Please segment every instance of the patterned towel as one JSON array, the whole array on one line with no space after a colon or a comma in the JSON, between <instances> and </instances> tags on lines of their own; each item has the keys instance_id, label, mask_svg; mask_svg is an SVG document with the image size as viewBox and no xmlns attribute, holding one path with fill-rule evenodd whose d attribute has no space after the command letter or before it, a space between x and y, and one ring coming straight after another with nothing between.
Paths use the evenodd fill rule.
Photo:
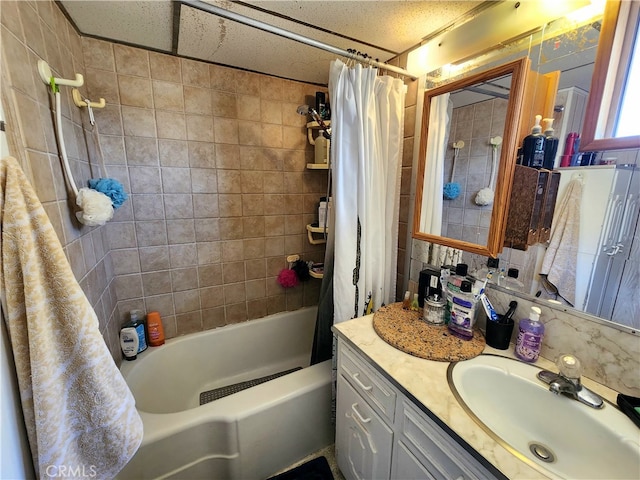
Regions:
<instances>
[{"instance_id":1,"label":"patterned towel","mask_svg":"<svg viewBox=\"0 0 640 480\"><path fill-rule=\"evenodd\" d=\"M0 292L3 313L12 347L26 428L36 471L40 478L67 477L113 478L132 457L140 445L143 433L142 422L135 408L135 400L113 360L99 331L97 317L74 276L51 224L40 202L16 160L10 157L0 160L0 223L2 230L0 273Z\"/></svg>"}]
</instances>

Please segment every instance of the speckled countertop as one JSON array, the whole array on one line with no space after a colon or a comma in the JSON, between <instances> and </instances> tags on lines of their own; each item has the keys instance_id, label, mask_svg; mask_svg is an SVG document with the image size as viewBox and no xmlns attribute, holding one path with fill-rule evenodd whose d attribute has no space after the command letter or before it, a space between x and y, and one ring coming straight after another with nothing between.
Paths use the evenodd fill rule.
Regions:
<instances>
[{"instance_id":1,"label":"speckled countertop","mask_svg":"<svg viewBox=\"0 0 640 480\"><path fill-rule=\"evenodd\" d=\"M373 314L334 325L334 332L371 360L376 368L397 387L407 392L432 413L465 441L472 448L510 479L541 479L554 478L553 474L542 469L535 469L515 456L502 446L480 427L464 410L455 398L447 382L447 369L450 362L428 360L407 354L395 348L380 338L373 328ZM606 399L615 404L617 392L587 379L583 378L583 384ZM514 358L513 349L502 351L486 346L483 352ZM557 371L553 363L541 357L535 365Z\"/></svg>"}]
</instances>

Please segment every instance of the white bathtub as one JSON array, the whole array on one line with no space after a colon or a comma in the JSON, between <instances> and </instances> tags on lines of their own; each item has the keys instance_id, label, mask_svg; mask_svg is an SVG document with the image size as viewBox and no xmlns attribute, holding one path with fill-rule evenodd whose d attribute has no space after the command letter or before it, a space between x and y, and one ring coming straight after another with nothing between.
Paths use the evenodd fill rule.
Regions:
<instances>
[{"instance_id":1,"label":"white bathtub","mask_svg":"<svg viewBox=\"0 0 640 480\"><path fill-rule=\"evenodd\" d=\"M168 340L162 347L151 347L134 361L124 361L121 370L134 395L144 426L144 435L141 447L131 461L119 475L119 479L175 478L180 479L263 479L334 441L334 429L331 423L331 361L308 367L316 317L316 308L307 308ZM306 368L200 406L198 394L215 388L258 378L296 367Z\"/></svg>"}]
</instances>

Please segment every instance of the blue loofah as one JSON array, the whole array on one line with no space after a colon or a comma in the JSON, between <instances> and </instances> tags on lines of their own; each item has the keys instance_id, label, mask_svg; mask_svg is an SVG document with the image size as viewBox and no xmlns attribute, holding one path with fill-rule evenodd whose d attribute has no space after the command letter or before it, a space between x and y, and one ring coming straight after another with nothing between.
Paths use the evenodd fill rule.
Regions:
<instances>
[{"instance_id":1,"label":"blue loofah","mask_svg":"<svg viewBox=\"0 0 640 480\"><path fill-rule=\"evenodd\" d=\"M118 208L127 200L128 196L124 190L123 186L118 180L108 178L89 179L89 187L106 195L111 199L114 209Z\"/></svg>"},{"instance_id":2,"label":"blue loofah","mask_svg":"<svg viewBox=\"0 0 640 480\"><path fill-rule=\"evenodd\" d=\"M444 186L443 191L443 195L445 199L453 200L459 196L461 189L459 184L454 182L450 182L452 183L446 183Z\"/></svg>"}]
</instances>

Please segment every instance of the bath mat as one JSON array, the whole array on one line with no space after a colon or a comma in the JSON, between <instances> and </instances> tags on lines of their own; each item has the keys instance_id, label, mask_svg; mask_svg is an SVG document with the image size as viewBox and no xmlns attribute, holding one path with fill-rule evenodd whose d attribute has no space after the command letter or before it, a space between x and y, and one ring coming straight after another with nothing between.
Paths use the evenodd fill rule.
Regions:
<instances>
[{"instance_id":1,"label":"bath mat","mask_svg":"<svg viewBox=\"0 0 640 480\"><path fill-rule=\"evenodd\" d=\"M281 372L263 377L222 387L204 392L200 393L200 406L210 402L227 396L260 384L277 378L301 369L301 367L297 367L292 369Z\"/></svg>"},{"instance_id":2,"label":"bath mat","mask_svg":"<svg viewBox=\"0 0 640 480\"><path fill-rule=\"evenodd\" d=\"M288 471L269 478L268 480L334 480L331 470L326 457L322 456L313 459Z\"/></svg>"}]
</instances>

